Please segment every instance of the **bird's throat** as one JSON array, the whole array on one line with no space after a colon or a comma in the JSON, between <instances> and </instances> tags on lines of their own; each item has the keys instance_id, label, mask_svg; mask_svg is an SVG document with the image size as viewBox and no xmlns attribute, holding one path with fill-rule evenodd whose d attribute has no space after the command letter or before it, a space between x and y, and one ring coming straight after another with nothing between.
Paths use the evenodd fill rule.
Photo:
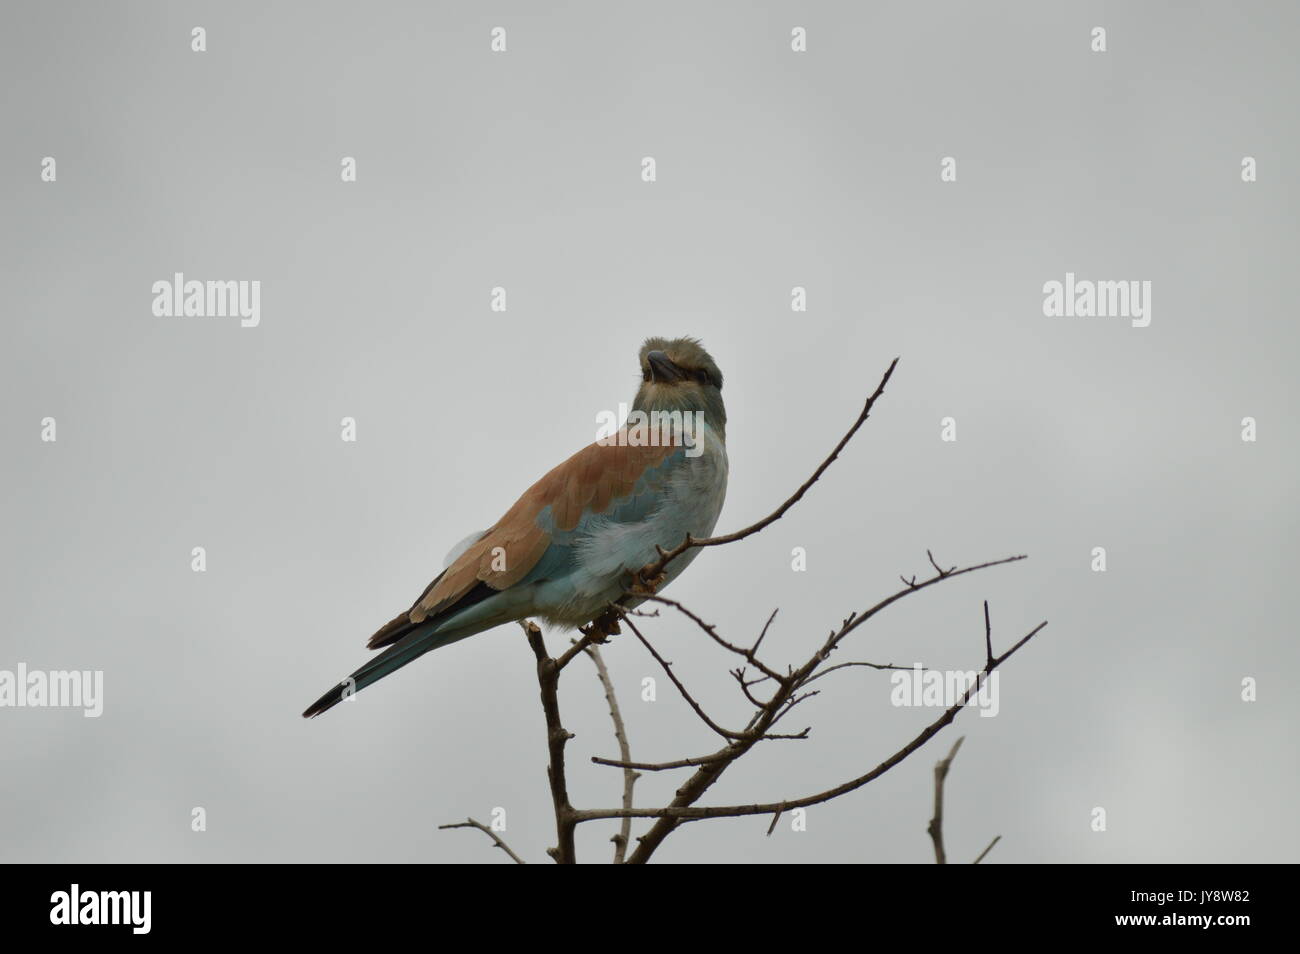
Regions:
<instances>
[{"instance_id":1,"label":"bird's throat","mask_svg":"<svg viewBox=\"0 0 1300 954\"><path fill-rule=\"evenodd\" d=\"M706 426L725 441L726 411L720 394L716 389L647 382L640 387L632 407L633 412L640 411L651 417L657 412L661 415L687 414L702 415Z\"/></svg>"}]
</instances>

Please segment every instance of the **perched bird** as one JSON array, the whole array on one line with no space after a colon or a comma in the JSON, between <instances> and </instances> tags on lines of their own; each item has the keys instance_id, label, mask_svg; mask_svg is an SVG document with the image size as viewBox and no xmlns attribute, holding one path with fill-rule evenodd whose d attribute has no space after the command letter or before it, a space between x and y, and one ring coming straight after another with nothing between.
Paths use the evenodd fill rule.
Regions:
<instances>
[{"instance_id":1,"label":"perched bird","mask_svg":"<svg viewBox=\"0 0 1300 954\"><path fill-rule=\"evenodd\" d=\"M700 539L712 533L723 503L728 477L721 371L696 339L648 338L640 350L641 383L626 425L615 434L587 446L542 477L488 530L471 536L449 554L446 566L409 609L379 629L368 641L369 649L386 649L312 704L302 715L313 717L430 651L503 624L534 616L561 627L584 626L606 615L610 603L623 597L632 573L657 559L657 546L670 550L690 535ZM669 564L658 587L677 577L700 551L692 548ZM630 607L641 601L633 596L623 602Z\"/></svg>"}]
</instances>

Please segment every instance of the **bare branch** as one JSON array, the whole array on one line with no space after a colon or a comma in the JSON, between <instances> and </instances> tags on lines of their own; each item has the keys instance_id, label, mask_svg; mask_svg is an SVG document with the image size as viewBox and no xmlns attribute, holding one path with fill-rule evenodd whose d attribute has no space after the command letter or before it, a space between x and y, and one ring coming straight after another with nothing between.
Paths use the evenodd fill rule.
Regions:
<instances>
[{"instance_id":1,"label":"bare branch","mask_svg":"<svg viewBox=\"0 0 1300 954\"><path fill-rule=\"evenodd\" d=\"M772 612L752 647L749 650L751 654L756 654L767 634L769 629L777 614L779 608L774 608Z\"/></svg>"},{"instance_id":2,"label":"bare branch","mask_svg":"<svg viewBox=\"0 0 1300 954\"><path fill-rule=\"evenodd\" d=\"M774 814L825 802L862 787L896 766L920 748L942 729L951 723L978 690L977 685L971 685L960 699L908 743L870 771L856 778L821 792L779 802L721 806L696 806L692 804L674 804L660 809L633 809L632 817L658 818L659 822L639 840L641 844L628 859L630 863L643 862L649 854L644 850L659 824L669 823L675 827L683 822L708 818ZM1044 620L1006 652L999 656L982 672L985 676L1006 661L1047 625ZM622 817L622 810L588 810L576 812L577 822ZM697 773L707 773L711 776L703 788L707 790L721 770L716 765L704 765ZM693 793L692 779L680 789L678 799ZM748 747L753 743L740 743Z\"/></svg>"},{"instance_id":3,"label":"bare branch","mask_svg":"<svg viewBox=\"0 0 1300 954\"><path fill-rule=\"evenodd\" d=\"M975 860L972 864L979 864L989 853L996 844L1000 841L1002 836L998 834Z\"/></svg>"},{"instance_id":4,"label":"bare branch","mask_svg":"<svg viewBox=\"0 0 1300 954\"><path fill-rule=\"evenodd\" d=\"M440 825L438 830L445 830L463 828L475 828L487 834L493 841L496 847L501 849L518 864L527 863L520 857L489 827L472 818L468 818L465 822Z\"/></svg>"},{"instance_id":5,"label":"bare branch","mask_svg":"<svg viewBox=\"0 0 1300 954\"><path fill-rule=\"evenodd\" d=\"M983 603L985 626L986 660L986 664L993 659L990 618L989 613L988 601L986 599Z\"/></svg>"},{"instance_id":6,"label":"bare branch","mask_svg":"<svg viewBox=\"0 0 1300 954\"><path fill-rule=\"evenodd\" d=\"M556 670L563 670L575 658L589 647L593 645L606 642L606 635L592 629L587 629L582 631L580 639L574 641L568 650L556 659Z\"/></svg>"},{"instance_id":7,"label":"bare branch","mask_svg":"<svg viewBox=\"0 0 1300 954\"><path fill-rule=\"evenodd\" d=\"M626 769L632 769L646 771L660 771L690 767L695 767L712 762L720 761L729 757L725 751L699 757L687 758L669 762L653 763L634 762L623 760L615 760L592 756L591 761L596 764Z\"/></svg>"},{"instance_id":8,"label":"bare branch","mask_svg":"<svg viewBox=\"0 0 1300 954\"><path fill-rule=\"evenodd\" d=\"M841 628L830 635L815 658L805 665L805 678L820 665L847 635L889 606L902 599L937 583L984 569L1016 562L1027 559L1026 555L1021 554L966 567L942 571L920 582L909 584L902 590L898 591L859 614L851 616Z\"/></svg>"},{"instance_id":9,"label":"bare branch","mask_svg":"<svg viewBox=\"0 0 1300 954\"><path fill-rule=\"evenodd\" d=\"M931 564L936 570L941 577L949 575L954 570L958 567L951 567L946 571L939 566L935 560L930 550L927 550L927 556Z\"/></svg>"},{"instance_id":10,"label":"bare branch","mask_svg":"<svg viewBox=\"0 0 1300 954\"><path fill-rule=\"evenodd\" d=\"M638 813L636 817L654 817L658 819L647 832L638 838L638 846L628 858L628 863L644 863L668 835L685 821L697 818L756 813L749 806L729 806L740 811L724 811L717 814L698 814L694 805L736 759L744 755L758 739L765 735L787 700L810 679L838 645L849 633L899 599L941 581L990 567L1021 560L1025 556L1015 556L968 567L939 572L927 580L897 592L860 614L850 614L839 630L832 632L819 650L800 668L780 677L774 694L752 718L743 734L728 737L732 744L730 757L702 764L677 791L671 803L663 809L647 813ZM761 813L782 811L827 800L866 784L904 759L950 722L968 699L968 694L923 734L872 773L804 802L784 802L763 806ZM1008 658L1036 633L1036 629L1007 653L992 662L993 667ZM580 814L579 822L596 817L618 817Z\"/></svg>"},{"instance_id":11,"label":"bare branch","mask_svg":"<svg viewBox=\"0 0 1300 954\"><path fill-rule=\"evenodd\" d=\"M934 814L927 828L933 842L937 864L947 864L942 831L943 813L944 784L954 758L965 737L958 738L947 757L936 764L935 778ZM972 864L979 864L983 859L1002 838L998 834L975 860ZM988 635L988 605L986 600L984 604L986 627L986 638Z\"/></svg>"},{"instance_id":12,"label":"bare branch","mask_svg":"<svg viewBox=\"0 0 1300 954\"><path fill-rule=\"evenodd\" d=\"M821 670L803 681L802 685L805 686L837 670L854 667L866 667L882 671L888 670L909 671L915 671L915 666L900 666L893 664L881 664L865 661L852 661L837 664ZM925 671L923 666L921 671Z\"/></svg>"},{"instance_id":13,"label":"bare branch","mask_svg":"<svg viewBox=\"0 0 1300 954\"><path fill-rule=\"evenodd\" d=\"M626 620L630 629L656 660L678 690L678 692L707 726L728 741L746 737L748 732L738 732L722 727L709 716L673 672L671 663L665 660L630 619Z\"/></svg>"},{"instance_id":14,"label":"bare branch","mask_svg":"<svg viewBox=\"0 0 1300 954\"><path fill-rule=\"evenodd\" d=\"M944 784L953 760L966 737L962 736L957 739L948 755L937 763L934 772L934 814L928 825L927 830L933 842L936 859L936 864L946 864L946 854L944 846L942 829Z\"/></svg>"},{"instance_id":15,"label":"bare branch","mask_svg":"<svg viewBox=\"0 0 1300 954\"><path fill-rule=\"evenodd\" d=\"M790 734L770 733L765 733L758 738L761 740L806 740L809 736L812 727L807 727L797 733Z\"/></svg>"},{"instance_id":16,"label":"bare branch","mask_svg":"<svg viewBox=\"0 0 1300 954\"><path fill-rule=\"evenodd\" d=\"M584 651L591 658L604 691L621 756L625 763L631 763L631 751L612 681L598 646L590 645ZM631 817L624 817L619 832L612 839L615 845L614 863L623 863L630 837ZM633 788L639 775L632 767L624 765L623 809L631 809L633 804Z\"/></svg>"},{"instance_id":17,"label":"bare branch","mask_svg":"<svg viewBox=\"0 0 1300 954\"><path fill-rule=\"evenodd\" d=\"M729 670L730 674L736 679L740 689L750 703L754 705L757 709L761 710L766 703L754 696L750 691L750 686L757 684L768 679L770 677L764 676L757 680L751 680L747 681L744 677L746 672L743 667L735 670ZM756 716L751 719L751 726Z\"/></svg>"},{"instance_id":18,"label":"bare branch","mask_svg":"<svg viewBox=\"0 0 1300 954\"><path fill-rule=\"evenodd\" d=\"M566 864L576 863L574 810L569 799L565 769L565 745L574 736L562 726L558 701L558 684L561 667L556 659L551 658L546 649L541 629L530 620L520 620L537 661L537 672L542 704L547 727L547 739L549 756L548 775L556 818L557 844L547 852L557 863ZM575 649L589 637L585 636L574 644Z\"/></svg>"},{"instance_id":19,"label":"bare branch","mask_svg":"<svg viewBox=\"0 0 1300 954\"><path fill-rule=\"evenodd\" d=\"M653 594L637 594L640 598L654 601L675 608L690 619L719 645L725 649L743 658L769 678L780 680L785 677L764 665L755 655L755 649L740 647L723 638L717 633L714 625L708 623L678 601ZM759 643L766 632L765 627L759 638Z\"/></svg>"},{"instance_id":20,"label":"bare branch","mask_svg":"<svg viewBox=\"0 0 1300 954\"><path fill-rule=\"evenodd\" d=\"M595 764L618 768L629 768L644 771L662 771L676 769L697 767L708 764L731 760L736 757L729 745L717 751L706 755L656 763L624 761L594 756L590 760ZM809 730L805 729L802 733L785 735L768 733L760 737L755 741L769 741L802 740L807 738Z\"/></svg>"}]
</instances>

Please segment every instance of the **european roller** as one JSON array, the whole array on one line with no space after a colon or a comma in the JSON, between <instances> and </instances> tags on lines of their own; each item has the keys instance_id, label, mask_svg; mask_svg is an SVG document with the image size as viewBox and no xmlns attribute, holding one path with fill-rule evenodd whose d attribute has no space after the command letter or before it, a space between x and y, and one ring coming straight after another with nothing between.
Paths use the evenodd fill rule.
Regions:
<instances>
[{"instance_id":1,"label":"european roller","mask_svg":"<svg viewBox=\"0 0 1300 954\"><path fill-rule=\"evenodd\" d=\"M466 539L448 555L444 568L409 609L381 627L370 639L367 648L384 650L316 701L302 715L315 716L430 651L504 624L535 616L562 629L584 626L606 613L610 603L624 597L632 573L657 559L659 547L671 550L689 534L698 539L711 535L723 504L728 477L721 370L697 340L654 338L645 341L639 355L641 382L626 425L574 454L533 484L491 528ZM700 551L692 548L666 566L660 588L679 575ZM632 596L623 602L630 607L641 601Z\"/></svg>"}]
</instances>

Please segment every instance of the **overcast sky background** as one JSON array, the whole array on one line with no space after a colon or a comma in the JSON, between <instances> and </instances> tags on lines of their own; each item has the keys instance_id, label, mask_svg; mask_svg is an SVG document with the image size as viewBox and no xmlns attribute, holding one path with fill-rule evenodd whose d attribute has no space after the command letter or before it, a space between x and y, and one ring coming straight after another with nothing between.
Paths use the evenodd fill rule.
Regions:
<instances>
[{"instance_id":1,"label":"overcast sky background","mask_svg":"<svg viewBox=\"0 0 1300 954\"><path fill-rule=\"evenodd\" d=\"M1295 861L1300 847L1296 609L1297 455L1297 7L1290 3L493 4L8 3L0 36L0 257L4 294L0 389L3 460L0 668L104 670L105 712L0 708L0 858L11 861L504 861L481 834L436 827L505 807L511 846L538 862L554 838L533 657L514 626L437 651L314 722L298 713L367 657L363 640L420 594L456 541L493 523L532 481L595 436L597 413L633 399L645 336L699 335L725 372L731 483L719 530L737 529L775 508L824 458L896 355L902 362L870 422L805 501L759 537L705 554L668 591L737 639L751 638L778 605L768 660L798 663L847 612L869 606L927 567L1029 553L1030 560L951 581L908 599L856 633L839 658L969 669L983 662L982 599L990 600L996 647L1051 622L1004 670L997 718L967 712L937 740L869 787L809 812L806 832L754 818L691 824L665 842L659 860L929 862L932 767L960 733L968 737L949 778L945 822L950 856L966 861L1001 833L989 862ZM708 805L794 798L864 773L938 714L890 706L888 673L838 672L789 721L812 739L764 744L712 789ZM658 702L640 701L641 678L660 674L639 643L618 637L606 650L638 760L698 756L716 744L660 675ZM618 755L596 678L580 659L562 686L575 803L615 806L621 778L587 757ZM1085 279L1152 281L1152 324L1043 317L1043 284L1070 271ZM151 285L180 271L197 280L260 280L262 323L153 317ZM683 620L663 617L644 629L722 720L744 721L726 658ZM582 859L606 861L612 824L580 829ZM683 772L642 780L637 804L663 804ZM508 53L489 52L490 29L507 28ZM340 182L341 157L357 157L358 182ZM191 27L207 28L207 53L190 52ZM790 51L791 27L808 29L807 53ZM941 157L957 158L958 181L940 182ZM1107 28L1108 52L1090 52L1092 27ZM1257 158L1258 182L1241 182L1242 156ZM794 285L807 287L807 314L789 308ZM656 157L658 181L641 182L641 157ZM488 309L496 285L508 289L508 312ZM1242 678L1258 678L1258 702L1241 701ZM207 548L208 571L191 572L192 547ZM1240 440L1244 416L1258 419L1258 442ZM342 417L356 417L357 443L340 440ZM56 157L57 182L40 181L42 157ZM57 418L57 443L40 441L45 416ZM207 810L207 832L190 831L193 807ZM807 572L791 570L792 548L807 548Z\"/></svg>"}]
</instances>

